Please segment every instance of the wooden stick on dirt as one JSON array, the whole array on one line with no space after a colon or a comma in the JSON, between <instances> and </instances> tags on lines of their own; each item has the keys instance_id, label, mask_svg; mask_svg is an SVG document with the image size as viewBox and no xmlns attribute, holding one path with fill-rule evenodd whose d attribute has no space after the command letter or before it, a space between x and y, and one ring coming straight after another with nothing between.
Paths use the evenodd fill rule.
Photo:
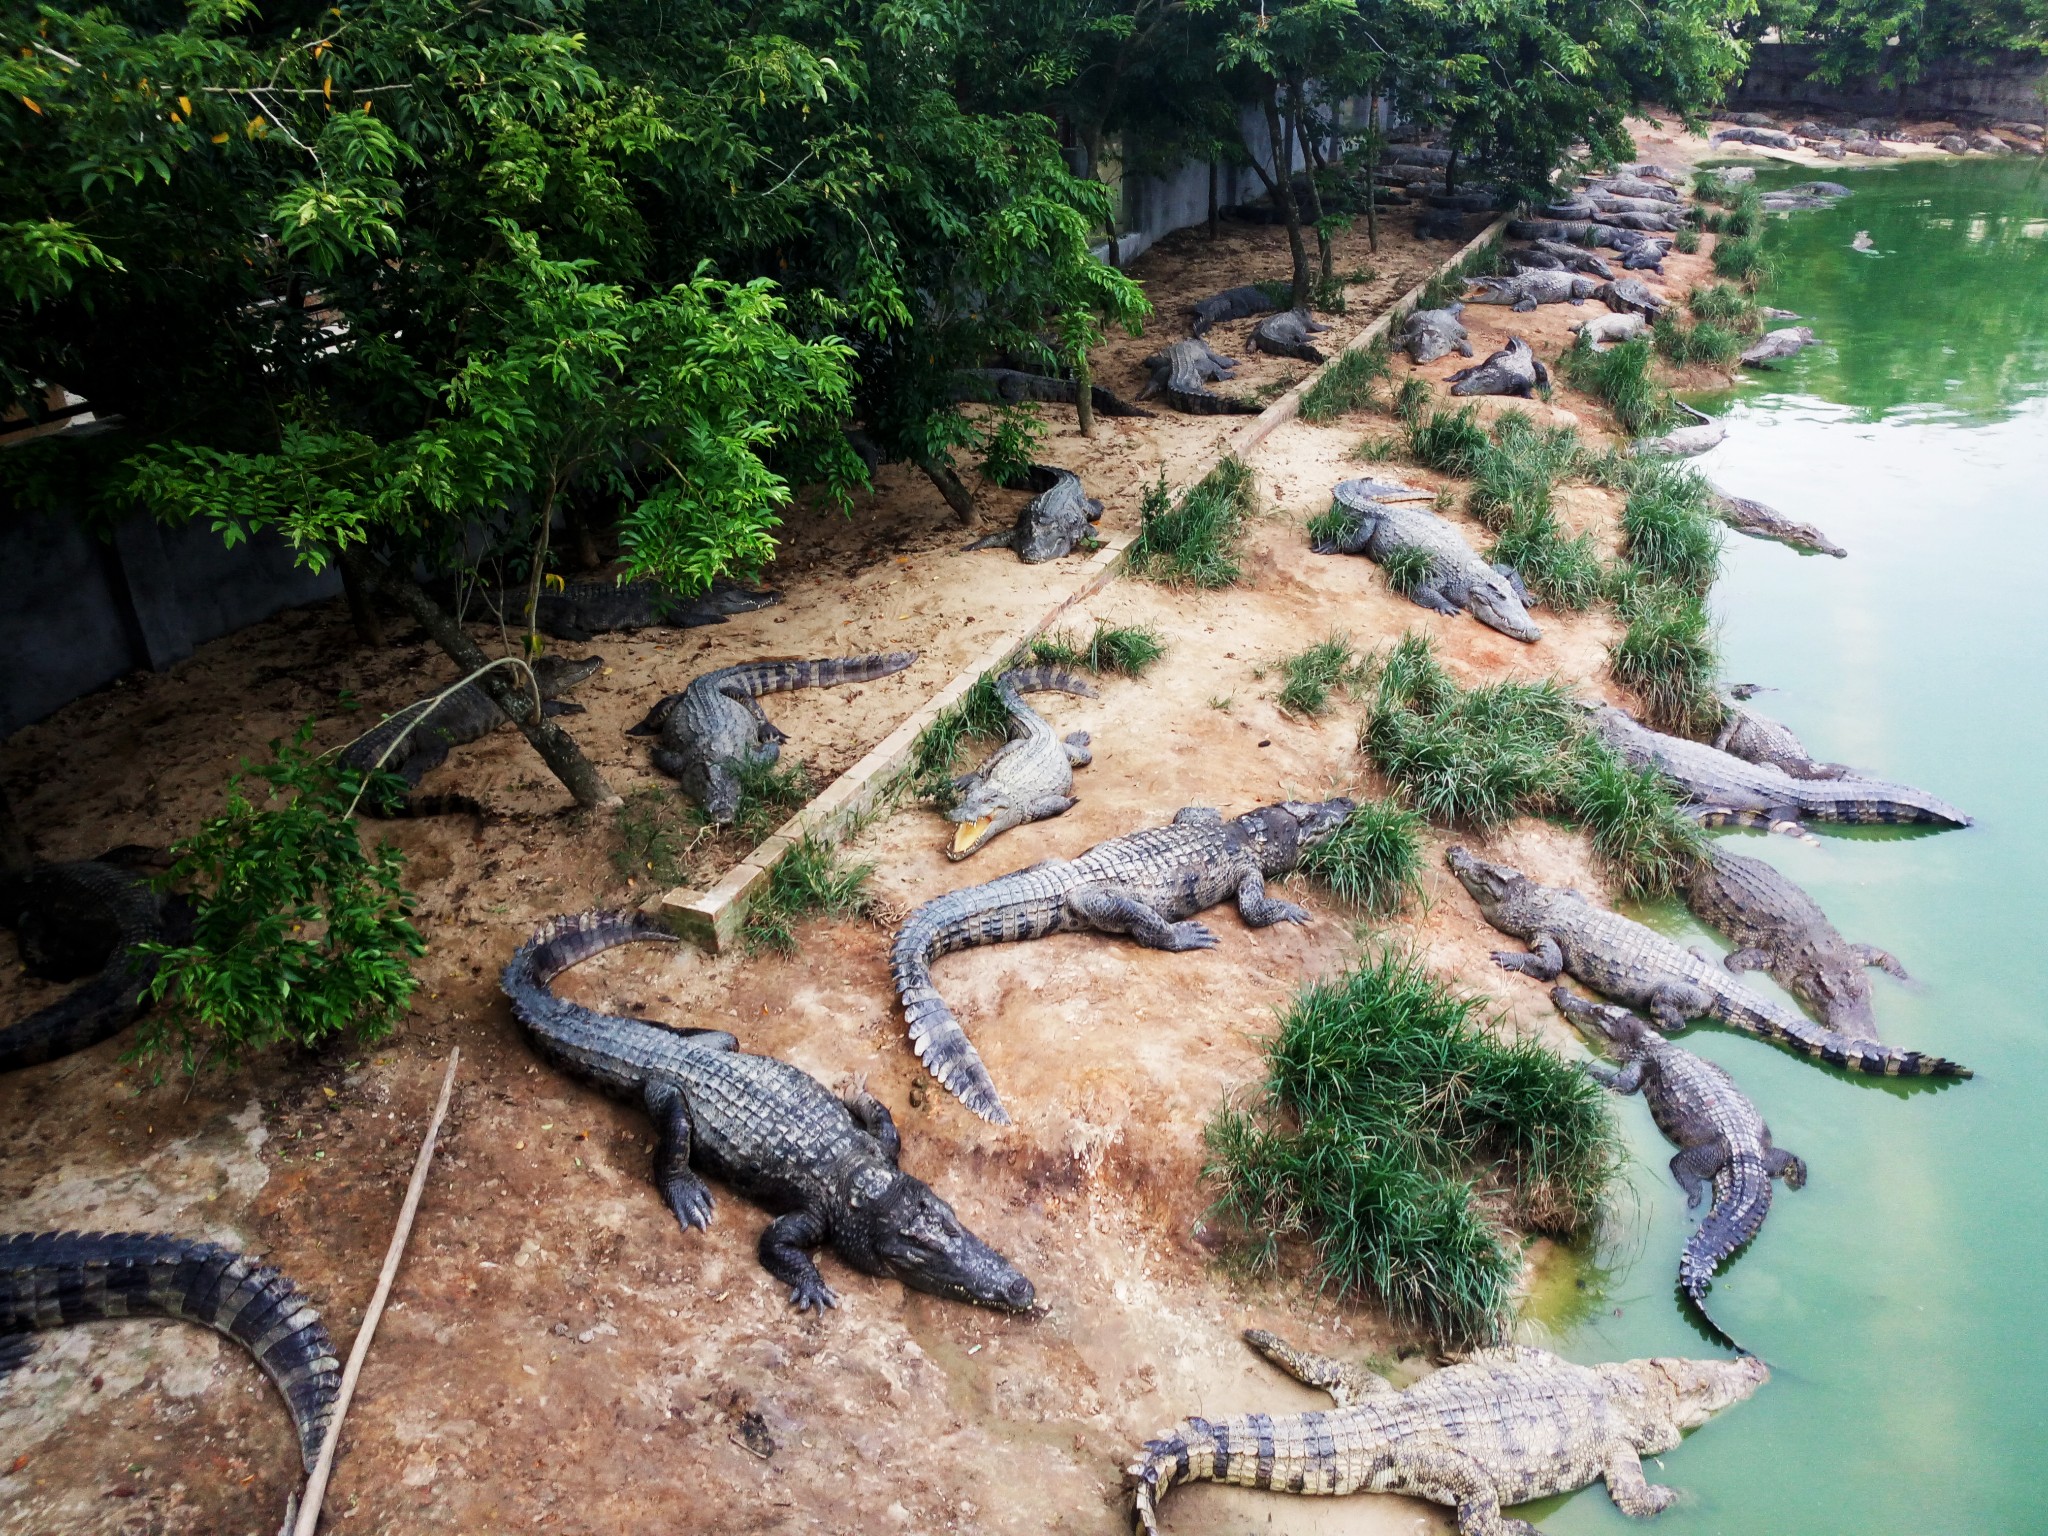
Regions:
<instances>
[{"instance_id":1,"label":"wooden stick on dirt","mask_svg":"<svg viewBox=\"0 0 2048 1536\"><path fill-rule=\"evenodd\" d=\"M319 1457L307 1483L292 1536L313 1536L320 1515L346 1412L402 1258L430 1166L440 1128L449 1104L460 1055L459 1048L451 1051L436 1107L426 1132L373 1296L364 1316L342 1376L333 1418Z\"/></svg>"}]
</instances>

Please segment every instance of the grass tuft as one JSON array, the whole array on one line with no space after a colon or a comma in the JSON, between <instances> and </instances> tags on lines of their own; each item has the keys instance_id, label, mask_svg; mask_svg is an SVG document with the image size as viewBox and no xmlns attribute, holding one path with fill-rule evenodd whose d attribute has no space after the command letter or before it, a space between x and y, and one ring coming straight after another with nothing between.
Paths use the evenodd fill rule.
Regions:
<instances>
[{"instance_id":1,"label":"grass tuft","mask_svg":"<svg viewBox=\"0 0 2048 1536\"><path fill-rule=\"evenodd\" d=\"M1394 400L1393 413L1405 424L1412 427L1419 423L1431 406L1434 396L1428 381L1423 376L1410 374L1398 388Z\"/></svg>"},{"instance_id":2,"label":"grass tuft","mask_svg":"<svg viewBox=\"0 0 2048 1536\"><path fill-rule=\"evenodd\" d=\"M983 672L958 702L945 708L919 733L912 746L910 769L912 793L944 810L952 808L956 795L951 779L969 743L978 740L994 742L1007 739L1009 713L996 689L994 675Z\"/></svg>"},{"instance_id":3,"label":"grass tuft","mask_svg":"<svg viewBox=\"0 0 2048 1536\"><path fill-rule=\"evenodd\" d=\"M1706 855L1706 839L1698 824L1682 813L1668 783L1652 769L1630 767L1589 731L1581 735L1572 752L1562 798L1571 814L1586 827L1604 864L1616 877L1627 895L1645 901L1673 896L1685 883Z\"/></svg>"},{"instance_id":4,"label":"grass tuft","mask_svg":"<svg viewBox=\"0 0 2048 1536\"><path fill-rule=\"evenodd\" d=\"M1640 571L1657 580L1672 582L1691 591L1704 593L1718 576L1722 539L1720 525L1709 510L1712 492L1704 478L1693 468L1666 460L1641 460L1632 479L1621 520L1626 554Z\"/></svg>"},{"instance_id":5,"label":"grass tuft","mask_svg":"<svg viewBox=\"0 0 2048 1536\"><path fill-rule=\"evenodd\" d=\"M1672 236L1674 249L1681 254L1689 255L1697 253L1700 245L1700 235L1698 230L1689 226L1681 226Z\"/></svg>"},{"instance_id":6,"label":"grass tuft","mask_svg":"<svg viewBox=\"0 0 2048 1536\"><path fill-rule=\"evenodd\" d=\"M1365 680L1367 670L1345 635L1337 634L1279 663L1285 680L1277 699L1281 709L1293 715L1316 717L1328 712L1330 693L1338 687L1355 688Z\"/></svg>"},{"instance_id":7,"label":"grass tuft","mask_svg":"<svg viewBox=\"0 0 2048 1536\"><path fill-rule=\"evenodd\" d=\"M1676 582L1659 579L1635 566L1626 566L1617 577L1616 604L1629 628L1609 649L1611 674L1640 697L1648 724L1662 730L1695 737L1709 735L1719 724L1724 709L1713 687L1720 661L1702 593Z\"/></svg>"},{"instance_id":8,"label":"grass tuft","mask_svg":"<svg viewBox=\"0 0 2048 1536\"><path fill-rule=\"evenodd\" d=\"M1760 307L1753 297L1729 283L1718 283L1705 287L1695 287L1688 296L1687 305L1696 320L1716 324L1742 335L1755 335L1762 331L1764 322Z\"/></svg>"},{"instance_id":9,"label":"grass tuft","mask_svg":"<svg viewBox=\"0 0 2048 1536\"><path fill-rule=\"evenodd\" d=\"M1127 561L1132 572L1170 585L1218 588L1235 584L1243 573L1234 555L1248 516L1255 510L1255 481L1252 471L1241 461L1230 456L1172 505L1163 479L1145 495L1139 534L1129 547Z\"/></svg>"},{"instance_id":10,"label":"grass tuft","mask_svg":"<svg viewBox=\"0 0 2048 1536\"><path fill-rule=\"evenodd\" d=\"M1421 890L1422 870L1421 832L1425 823L1417 813L1391 800L1370 800L1360 803L1331 836L1311 848L1301 861L1301 869L1354 907L1377 919L1394 916Z\"/></svg>"},{"instance_id":11,"label":"grass tuft","mask_svg":"<svg viewBox=\"0 0 2048 1536\"><path fill-rule=\"evenodd\" d=\"M1774 269L1771 259L1763 248L1763 240L1759 234L1740 238L1724 237L1717 241L1712 257L1713 267L1717 275L1740 283L1752 292L1768 282Z\"/></svg>"},{"instance_id":12,"label":"grass tuft","mask_svg":"<svg viewBox=\"0 0 2048 1536\"><path fill-rule=\"evenodd\" d=\"M1299 409L1301 419L1311 424L1326 424L1351 411L1377 406L1379 383L1390 375L1390 347L1383 336L1367 348L1341 351L1303 395Z\"/></svg>"},{"instance_id":13,"label":"grass tuft","mask_svg":"<svg viewBox=\"0 0 2048 1536\"><path fill-rule=\"evenodd\" d=\"M1428 551L1419 545L1403 545L1392 550L1378 563L1391 589L1402 596L1409 596L1429 573L1433 562Z\"/></svg>"},{"instance_id":14,"label":"grass tuft","mask_svg":"<svg viewBox=\"0 0 2048 1536\"><path fill-rule=\"evenodd\" d=\"M1582 533L1567 540L1551 512L1515 518L1501 530L1487 556L1488 562L1513 568L1539 603L1563 611L1582 611L1591 607L1605 591L1609 578L1592 533Z\"/></svg>"},{"instance_id":15,"label":"grass tuft","mask_svg":"<svg viewBox=\"0 0 2048 1536\"><path fill-rule=\"evenodd\" d=\"M1633 437L1666 430L1678 416L1670 391L1655 382L1651 374L1651 350L1648 341L1639 338L1596 352L1588 335L1582 332L1575 344L1562 355L1558 364L1568 383L1606 404L1626 433Z\"/></svg>"},{"instance_id":16,"label":"grass tuft","mask_svg":"<svg viewBox=\"0 0 2048 1536\"><path fill-rule=\"evenodd\" d=\"M786 954L796 951L796 924L812 916L848 916L865 914L873 902L866 885L875 867L868 863L842 863L833 845L809 833L789 848L771 870L765 891L749 907L742 931L749 952L772 948Z\"/></svg>"},{"instance_id":17,"label":"grass tuft","mask_svg":"<svg viewBox=\"0 0 2048 1536\"><path fill-rule=\"evenodd\" d=\"M1407 426L1407 444L1409 453L1419 464L1442 473L1461 476L1472 474L1489 444L1486 432L1477 422L1477 407L1467 406L1453 411L1436 410L1425 420L1418 418Z\"/></svg>"},{"instance_id":18,"label":"grass tuft","mask_svg":"<svg viewBox=\"0 0 2048 1536\"><path fill-rule=\"evenodd\" d=\"M1469 501L1470 512L1488 527L1498 532L1516 520L1548 515L1551 509L1551 492L1557 481L1575 470L1583 454L1577 435L1571 428L1541 429L1525 413L1510 408L1496 420L1489 443L1471 452L1473 486Z\"/></svg>"},{"instance_id":19,"label":"grass tuft","mask_svg":"<svg viewBox=\"0 0 2048 1536\"><path fill-rule=\"evenodd\" d=\"M1652 334L1653 348L1659 356L1676 365L1702 364L1724 369L1733 367L1744 347L1744 340L1733 331L1713 322L1699 321L1689 327L1684 326L1668 308L1654 323Z\"/></svg>"},{"instance_id":20,"label":"grass tuft","mask_svg":"<svg viewBox=\"0 0 2048 1536\"><path fill-rule=\"evenodd\" d=\"M1297 995L1267 1051L1268 1074L1262 1097L1250 1110L1226 1109L1207 1128L1208 1174L1221 1189L1216 1211L1248 1238L1255 1263L1271 1265L1286 1239L1312 1243L1320 1277L1338 1290L1376 1296L1398 1318L1459 1344L1504 1338L1521 1265L1517 1242L1493 1212L1532 1230L1568 1236L1595 1221L1623 1162L1610 1108L1597 1083L1536 1042L1497 1040L1479 999L1449 988L1408 955L1388 950Z\"/></svg>"},{"instance_id":21,"label":"grass tuft","mask_svg":"<svg viewBox=\"0 0 2048 1536\"><path fill-rule=\"evenodd\" d=\"M1097 674L1109 673L1136 678L1141 676L1165 654L1166 644L1159 632L1146 626L1111 626L1098 622L1092 634L1084 638L1063 631L1033 640L1030 649L1031 658L1038 663L1084 669Z\"/></svg>"}]
</instances>

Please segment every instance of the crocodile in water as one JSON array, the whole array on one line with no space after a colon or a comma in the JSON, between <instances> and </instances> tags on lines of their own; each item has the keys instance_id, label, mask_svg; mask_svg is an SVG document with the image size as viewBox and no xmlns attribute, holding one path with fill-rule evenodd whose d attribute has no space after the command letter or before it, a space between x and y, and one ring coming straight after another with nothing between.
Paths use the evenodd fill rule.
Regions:
<instances>
[{"instance_id":1,"label":"crocodile in water","mask_svg":"<svg viewBox=\"0 0 2048 1536\"><path fill-rule=\"evenodd\" d=\"M1020 511L1013 527L966 544L965 551L1002 547L1013 549L1024 563L1041 563L1066 556L1092 535L1092 525L1100 519L1104 507L1099 500L1087 497L1078 476L1066 469L1036 464L1030 466L1021 483L1036 494Z\"/></svg>"},{"instance_id":2,"label":"crocodile in water","mask_svg":"<svg viewBox=\"0 0 2048 1536\"><path fill-rule=\"evenodd\" d=\"M1576 891L1545 886L1508 867L1478 858L1462 847L1452 847L1445 856L1448 865L1494 928L1529 944L1529 953L1494 952L1497 965L1551 983L1564 971L1610 1000L1647 1011L1661 1029L1675 1034L1695 1018L1709 1018L1852 1072L1891 1076L1970 1076L1968 1069L1946 1059L1863 1040L1831 1030L1733 980L1722 966L1619 914L1595 906Z\"/></svg>"},{"instance_id":3,"label":"crocodile in water","mask_svg":"<svg viewBox=\"0 0 2048 1536\"><path fill-rule=\"evenodd\" d=\"M641 913L591 912L549 920L519 949L503 971L502 986L537 1050L551 1063L613 1096L645 1107L659 1134L653 1174L664 1201L684 1228L708 1229L714 1198L699 1172L712 1175L777 1215L759 1239L759 1260L800 1309L821 1309L837 1304L810 1254L825 1244L855 1269L943 1297L1016 1312L1032 1306L1034 1287L1007 1260L965 1228L946 1201L898 1166L899 1137L887 1108L862 1090L842 1101L805 1072L779 1059L740 1052L732 1034L714 1030L680 1030L589 1009L554 996L549 983L563 971L618 944L678 941Z\"/></svg>"},{"instance_id":4,"label":"crocodile in water","mask_svg":"<svg viewBox=\"0 0 2048 1536\"><path fill-rule=\"evenodd\" d=\"M745 663L713 671L694 679L683 691L663 697L628 734L660 737L650 756L655 768L679 780L715 825L730 825L737 815L741 793L740 767L773 765L787 736L769 721L757 700L762 694L812 687L828 687L880 678L908 668L917 658L917 652L894 652L839 659Z\"/></svg>"},{"instance_id":5,"label":"crocodile in water","mask_svg":"<svg viewBox=\"0 0 2048 1536\"><path fill-rule=\"evenodd\" d=\"M1295 1350L1269 1332L1247 1330L1246 1343L1293 1378L1330 1394L1335 1411L1241 1415L1217 1422L1193 1417L1147 1445L1127 1475L1136 1487L1134 1515L1138 1531L1156 1536L1158 1501L1172 1486L1200 1480L1302 1494L1398 1493L1453 1507L1461 1536L1535 1536L1536 1527L1501 1514L1504 1507L1575 1490L1604 1478L1610 1499L1627 1515L1647 1518L1677 1498L1675 1490L1646 1482L1640 1458L1674 1450L1686 1431L1752 1394L1770 1375L1762 1362L1747 1356L1723 1362L1660 1357L1584 1367L1529 1347L1480 1350L1402 1390L1360 1366Z\"/></svg>"},{"instance_id":6,"label":"crocodile in water","mask_svg":"<svg viewBox=\"0 0 2048 1536\"><path fill-rule=\"evenodd\" d=\"M535 605L535 624L543 633L572 642L586 642L598 633L629 632L652 627L698 627L725 623L732 614L757 610L779 601L779 592L751 590L717 579L707 591L687 598L654 581L615 581L598 579L573 582L558 591L540 593Z\"/></svg>"},{"instance_id":7,"label":"crocodile in water","mask_svg":"<svg viewBox=\"0 0 2048 1536\"><path fill-rule=\"evenodd\" d=\"M1078 731L1062 738L1019 697L1025 692L1058 691L1082 697L1097 697L1093 686L1051 666L1008 670L994 684L1008 714L1008 741L972 773L954 781L959 798L946 817L959 825L946 854L953 860L963 860L1012 827L1061 815L1078 801L1072 796L1073 768L1091 763L1088 734Z\"/></svg>"},{"instance_id":8,"label":"crocodile in water","mask_svg":"<svg viewBox=\"0 0 2048 1536\"><path fill-rule=\"evenodd\" d=\"M319 1456L335 1409L341 1371L326 1330L292 1282L274 1268L218 1245L159 1233L67 1232L0 1236L0 1379L22 1366L34 1348L33 1332L106 1319L152 1316L179 1318L212 1327L247 1348L284 1397L296 1427L304 1467L310 1472Z\"/></svg>"},{"instance_id":9,"label":"crocodile in water","mask_svg":"<svg viewBox=\"0 0 2048 1536\"><path fill-rule=\"evenodd\" d=\"M1073 860L1052 859L978 886L955 890L922 905L903 923L891 950L892 977L903 1006L913 1047L934 1077L976 1114L998 1125L1010 1122L980 1057L931 981L934 959L961 949L1081 930L1125 934L1146 947L1172 951L1212 948L1217 941L1208 927L1186 918L1231 898L1249 927L1309 920L1304 908L1266 895L1265 879L1293 870L1305 850L1332 834L1354 807L1346 798L1320 803L1288 802L1258 809L1228 821L1210 807L1186 807L1168 827L1148 829L1104 841Z\"/></svg>"},{"instance_id":10,"label":"crocodile in water","mask_svg":"<svg viewBox=\"0 0 2048 1536\"><path fill-rule=\"evenodd\" d=\"M1555 1006L1585 1034L1604 1045L1620 1067L1588 1067L1594 1077L1619 1094L1642 1092L1661 1133L1679 1150L1670 1161L1671 1172L1696 1211L1711 1186L1713 1200L1706 1218L1688 1239L1680 1261L1679 1286L1706 1318L1705 1295L1718 1268L1757 1234L1770 1210L1773 1178L1783 1178L1791 1189L1803 1187L1807 1169L1800 1158L1774 1146L1768 1125L1725 1070L1666 1040L1639 1016L1626 1009L1587 1000L1557 986L1550 993Z\"/></svg>"},{"instance_id":11,"label":"crocodile in water","mask_svg":"<svg viewBox=\"0 0 2048 1536\"><path fill-rule=\"evenodd\" d=\"M1712 746L1754 764L1773 764L1797 779L1837 779L1854 776L1845 765L1815 762L1792 730L1779 722L1733 703L1723 703L1723 720Z\"/></svg>"},{"instance_id":12,"label":"crocodile in water","mask_svg":"<svg viewBox=\"0 0 2048 1536\"><path fill-rule=\"evenodd\" d=\"M1428 564L1405 591L1410 600L1433 611L1450 614L1468 611L1479 621L1518 640L1534 643L1542 634L1527 614L1529 595L1511 568L1486 564L1451 525L1416 500L1428 493L1359 478L1339 482L1332 495L1350 517L1335 534L1312 544L1316 553L1360 554L1384 566L1410 550L1422 552Z\"/></svg>"},{"instance_id":13,"label":"crocodile in water","mask_svg":"<svg viewBox=\"0 0 2048 1536\"><path fill-rule=\"evenodd\" d=\"M1730 495L1715 488L1710 494L1709 507L1724 523L1747 535L1776 541L1838 558L1845 557L1848 552L1812 525L1796 521L1757 501Z\"/></svg>"},{"instance_id":14,"label":"crocodile in water","mask_svg":"<svg viewBox=\"0 0 2048 1536\"><path fill-rule=\"evenodd\" d=\"M1207 381L1232 379L1237 363L1214 352L1198 337L1176 342L1165 350L1143 359L1143 366L1151 372L1151 380L1140 394L1140 400L1160 393L1174 409L1193 414L1257 414L1262 408L1253 403L1215 394L1206 388Z\"/></svg>"}]
</instances>

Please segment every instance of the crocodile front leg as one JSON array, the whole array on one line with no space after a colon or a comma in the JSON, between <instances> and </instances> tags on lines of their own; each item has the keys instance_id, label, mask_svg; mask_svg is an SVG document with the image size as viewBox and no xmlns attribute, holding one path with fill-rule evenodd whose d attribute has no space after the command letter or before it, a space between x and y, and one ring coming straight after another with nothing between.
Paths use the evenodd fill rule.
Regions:
<instances>
[{"instance_id":1,"label":"crocodile front leg","mask_svg":"<svg viewBox=\"0 0 2048 1536\"><path fill-rule=\"evenodd\" d=\"M654 1180L666 1203L685 1229L708 1230L715 1204L707 1184L689 1168L693 1131L681 1091L668 1082L648 1081L643 1090L645 1106L656 1127L658 1140L654 1166Z\"/></svg>"},{"instance_id":2,"label":"crocodile front leg","mask_svg":"<svg viewBox=\"0 0 2048 1536\"><path fill-rule=\"evenodd\" d=\"M1750 970L1766 968L1773 958L1771 953L1761 948L1747 947L1732 952L1723 958L1722 965L1732 973L1740 974Z\"/></svg>"},{"instance_id":3,"label":"crocodile front leg","mask_svg":"<svg viewBox=\"0 0 2048 1536\"><path fill-rule=\"evenodd\" d=\"M1428 1500L1453 1507L1461 1536L1541 1536L1536 1527L1524 1521L1504 1516L1497 1489L1477 1460L1453 1448L1418 1448L1397 1451L1392 1483L1386 1491L1413 1493Z\"/></svg>"},{"instance_id":4,"label":"crocodile front leg","mask_svg":"<svg viewBox=\"0 0 2048 1536\"><path fill-rule=\"evenodd\" d=\"M1563 953L1555 938L1548 934L1539 932L1528 940L1530 948L1528 954L1495 950L1490 958L1503 969L1528 975L1542 981L1553 981L1563 971L1565 963Z\"/></svg>"},{"instance_id":5,"label":"crocodile front leg","mask_svg":"<svg viewBox=\"0 0 2048 1536\"><path fill-rule=\"evenodd\" d=\"M771 1276L791 1287L791 1302L800 1310L823 1310L837 1305L837 1297L825 1283L809 1253L826 1242L827 1223L810 1210L797 1210L775 1220L763 1232L757 1252L761 1263Z\"/></svg>"},{"instance_id":6,"label":"crocodile front leg","mask_svg":"<svg viewBox=\"0 0 2048 1536\"><path fill-rule=\"evenodd\" d=\"M1248 926L1261 929L1281 921L1305 925L1311 920L1305 907L1267 896L1264 887L1264 878L1261 871L1254 869L1246 872L1239 882L1236 898L1240 914Z\"/></svg>"},{"instance_id":7,"label":"crocodile front leg","mask_svg":"<svg viewBox=\"0 0 2048 1536\"><path fill-rule=\"evenodd\" d=\"M1613 1092L1624 1095L1632 1095L1642 1088L1645 1076L1646 1064L1641 1057L1628 1061L1621 1069L1604 1068L1596 1064L1587 1064L1585 1071Z\"/></svg>"},{"instance_id":8,"label":"crocodile front leg","mask_svg":"<svg viewBox=\"0 0 2048 1536\"><path fill-rule=\"evenodd\" d=\"M1449 598L1438 581L1426 580L1411 587L1406 594L1411 601L1428 610L1448 615L1457 615L1463 611L1460 605Z\"/></svg>"},{"instance_id":9,"label":"crocodile front leg","mask_svg":"<svg viewBox=\"0 0 2048 1536\"><path fill-rule=\"evenodd\" d=\"M893 1165L899 1163L900 1135L886 1106L862 1087L841 1100L858 1125L877 1141L888 1161Z\"/></svg>"},{"instance_id":10,"label":"crocodile front leg","mask_svg":"<svg viewBox=\"0 0 2048 1536\"><path fill-rule=\"evenodd\" d=\"M1618 1439L1608 1450L1602 1474L1611 1500L1622 1513L1633 1518L1647 1518L1660 1513L1679 1497L1675 1489L1647 1482L1642 1469L1639 1451L1626 1441Z\"/></svg>"},{"instance_id":11,"label":"crocodile front leg","mask_svg":"<svg viewBox=\"0 0 2048 1536\"><path fill-rule=\"evenodd\" d=\"M1713 1178L1727 1163L1727 1149L1720 1141L1687 1146L1673 1156L1669 1164L1673 1177L1687 1195L1688 1209L1696 1209L1707 1196Z\"/></svg>"},{"instance_id":12,"label":"crocodile front leg","mask_svg":"<svg viewBox=\"0 0 2048 1536\"><path fill-rule=\"evenodd\" d=\"M1206 926L1196 921L1170 922L1161 913L1120 892L1100 887L1078 889L1066 897L1066 908L1078 920L1078 924L1102 932L1123 932L1144 946L1174 952L1213 948L1218 941Z\"/></svg>"},{"instance_id":13,"label":"crocodile front leg","mask_svg":"<svg viewBox=\"0 0 2048 1536\"><path fill-rule=\"evenodd\" d=\"M1074 732L1065 737L1062 742L1070 767L1080 767L1089 766L1092 762L1092 754L1090 750L1090 735L1086 732Z\"/></svg>"},{"instance_id":14,"label":"crocodile front leg","mask_svg":"<svg viewBox=\"0 0 2048 1536\"><path fill-rule=\"evenodd\" d=\"M1703 988L1683 983L1667 983L1656 988L1647 1000L1646 1008L1658 1029L1667 1035L1684 1030L1693 1018L1705 1016L1714 999Z\"/></svg>"}]
</instances>

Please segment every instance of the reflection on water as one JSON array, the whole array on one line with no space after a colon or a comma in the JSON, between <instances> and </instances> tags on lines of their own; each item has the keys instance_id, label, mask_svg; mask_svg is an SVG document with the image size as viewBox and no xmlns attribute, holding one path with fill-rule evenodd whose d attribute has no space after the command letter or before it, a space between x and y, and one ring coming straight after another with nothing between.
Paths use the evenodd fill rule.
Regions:
<instances>
[{"instance_id":1,"label":"reflection on water","mask_svg":"<svg viewBox=\"0 0 2048 1536\"><path fill-rule=\"evenodd\" d=\"M2039 1474L2048 1399L2048 989L2037 953L2048 927L2048 647L2042 640L2048 521L2048 191L2037 162L1828 172L1856 190L1838 206L1774 223L1780 277L1767 297L1813 326L1827 344L1707 407L1727 416L1730 437L1702 465L1721 485L1818 525L1851 552L1839 562L1732 537L1716 598L1727 678L1770 685L1756 707L1794 727L1817 755L1920 785L1978 816L1975 829L1929 836L1746 837L1742 851L1769 859L1814 895L1848 939L1893 950L1915 975L1911 985L1872 973L1884 1037L1967 1061L1979 1076L1940 1092L1903 1095L1827 1072L1745 1036L1695 1028L1686 1044L1729 1070L1812 1174L1804 1191L1778 1189L1765 1231L1715 1282L1715 1319L1773 1366L1773 1383L1648 1470L1689 1493L1655 1528L1679 1536L1934 1536L2048 1532L2048 1479ZM1638 1160L1632 1205L1588 1264L1603 1306L1572 1307L1550 1286L1556 1345L1580 1360L1707 1349L1671 1291L1688 1222L1663 1143L1639 1098L1620 1105ZM1636 1530L1593 1488L1543 1517L1552 1534ZM1687 944L1727 948L1679 907L1644 914ZM1869 229L1883 261L1848 249L1857 229Z\"/></svg>"}]
</instances>

